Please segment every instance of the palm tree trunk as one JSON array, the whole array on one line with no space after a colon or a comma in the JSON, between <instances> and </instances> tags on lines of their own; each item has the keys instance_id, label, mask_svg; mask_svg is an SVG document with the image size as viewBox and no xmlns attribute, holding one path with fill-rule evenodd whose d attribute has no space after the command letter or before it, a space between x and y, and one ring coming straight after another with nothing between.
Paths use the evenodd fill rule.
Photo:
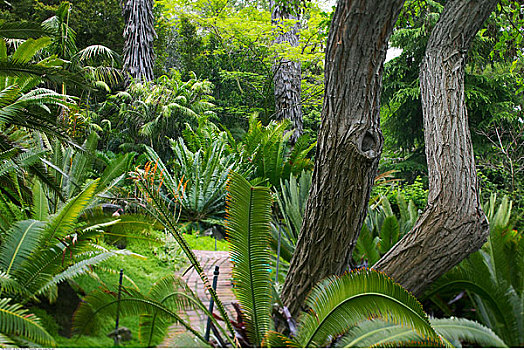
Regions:
<instances>
[{"instance_id":1,"label":"palm tree trunk","mask_svg":"<svg viewBox=\"0 0 524 350\"><path fill-rule=\"evenodd\" d=\"M288 119L292 122L294 130L291 140L293 144L302 135L303 131L302 109L301 98L301 63L283 58L279 58L275 63L273 70L274 91L275 97L275 111L277 120ZM288 43L295 48L299 43L299 37L298 33L299 27L298 8L294 9L297 15L292 15L291 10L283 6L283 1L277 1L271 0L270 3L272 11L272 23L277 26L281 25L283 20L293 20L297 22L288 30L284 31L279 27L280 33L275 40L275 44Z\"/></svg>"},{"instance_id":2,"label":"palm tree trunk","mask_svg":"<svg viewBox=\"0 0 524 350\"><path fill-rule=\"evenodd\" d=\"M154 29L153 0L125 0L123 8L123 13L125 21L124 36L125 41L123 54L124 58L123 69L130 74L126 78L126 85L130 84L130 77L136 81L149 81L153 80L153 69L154 63L153 40L157 37Z\"/></svg>"}]
</instances>

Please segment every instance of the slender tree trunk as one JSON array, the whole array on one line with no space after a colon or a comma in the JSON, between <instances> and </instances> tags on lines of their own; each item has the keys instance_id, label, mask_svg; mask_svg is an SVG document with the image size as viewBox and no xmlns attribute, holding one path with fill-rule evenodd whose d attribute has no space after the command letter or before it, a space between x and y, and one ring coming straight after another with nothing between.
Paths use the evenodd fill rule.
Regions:
<instances>
[{"instance_id":1,"label":"slender tree trunk","mask_svg":"<svg viewBox=\"0 0 524 350\"><path fill-rule=\"evenodd\" d=\"M321 127L319 132L314 175L301 232L283 289L283 300L293 315L297 315L306 296L318 281L333 274L341 274L348 268L350 257L366 214L370 193L376 173L383 144L383 137L379 125L380 96L383 68L389 37L405 0L339 0L329 34L326 54L325 91Z\"/></svg>"},{"instance_id":2,"label":"slender tree trunk","mask_svg":"<svg viewBox=\"0 0 524 350\"><path fill-rule=\"evenodd\" d=\"M301 63L283 58L279 58L275 63L273 81L274 79L275 108L277 120L288 119L292 122L294 132L291 138L293 144L303 133L302 107L301 98ZM278 27L282 24L282 20L294 20L297 22L287 32L279 28L280 34L275 39L275 44L288 43L295 48L299 43L299 25L298 10L296 15L291 14L289 9L281 5L283 0L276 1L272 0L270 3L272 11L272 23Z\"/></svg>"},{"instance_id":3,"label":"slender tree trunk","mask_svg":"<svg viewBox=\"0 0 524 350\"><path fill-rule=\"evenodd\" d=\"M153 0L124 0L123 13L125 21L125 26L123 35L125 40L123 56L123 68L135 81L149 81L153 80L153 69L154 63L153 40L157 37L154 29ZM130 82L129 77L126 76L126 86Z\"/></svg>"},{"instance_id":4,"label":"slender tree trunk","mask_svg":"<svg viewBox=\"0 0 524 350\"><path fill-rule=\"evenodd\" d=\"M427 45L425 57L421 65L420 80L424 122L425 143L429 176L428 206L412 230L373 267L384 272L417 295L433 281L483 245L489 233L489 227L485 214L481 211L474 157L468 124L464 92L464 71L466 56L471 42L496 4L498 0L452 0L447 2L438 22L432 32Z\"/></svg>"}]
</instances>

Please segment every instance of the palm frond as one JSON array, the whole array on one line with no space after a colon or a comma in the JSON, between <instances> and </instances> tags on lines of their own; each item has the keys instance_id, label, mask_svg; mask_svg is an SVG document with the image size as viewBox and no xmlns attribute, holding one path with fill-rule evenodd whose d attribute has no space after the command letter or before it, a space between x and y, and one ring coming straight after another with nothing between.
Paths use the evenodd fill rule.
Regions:
<instances>
[{"instance_id":1,"label":"palm frond","mask_svg":"<svg viewBox=\"0 0 524 350\"><path fill-rule=\"evenodd\" d=\"M11 339L5 335L0 333L0 348L17 348L17 346L14 340Z\"/></svg>"},{"instance_id":2,"label":"palm frond","mask_svg":"<svg viewBox=\"0 0 524 350\"><path fill-rule=\"evenodd\" d=\"M270 330L271 321L272 293L269 270L271 261L269 248L270 238L271 204L271 195L269 189L265 187L253 187L250 183L237 173L231 172L229 176L228 188L227 225L228 239L231 244L231 257L233 261L233 271L234 291L243 309L248 335L255 346L260 347L266 332Z\"/></svg>"},{"instance_id":3,"label":"palm frond","mask_svg":"<svg viewBox=\"0 0 524 350\"><path fill-rule=\"evenodd\" d=\"M431 290L426 293L425 297L429 297L438 293L449 292L457 292L466 290L474 294L481 321L488 326L493 327L505 342L510 345L513 345L511 339L515 340L515 336L519 334L518 319L523 316L518 314L517 310L511 299L515 292L509 285L507 281L496 280L487 263L488 257L486 253L480 251L472 254L457 267L453 269L437 280L432 286ZM498 324L502 325L500 327L496 326Z\"/></svg>"},{"instance_id":4,"label":"palm frond","mask_svg":"<svg viewBox=\"0 0 524 350\"><path fill-rule=\"evenodd\" d=\"M30 61L36 53L51 44L52 40L48 37L43 37L35 39L30 38L24 41L15 51L12 56L13 61L22 63L26 63Z\"/></svg>"},{"instance_id":5,"label":"palm frond","mask_svg":"<svg viewBox=\"0 0 524 350\"><path fill-rule=\"evenodd\" d=\"M424 312L421 305L414 296L383 274L372 270L363 269L338 277L329 278L319 283L307 298L307 304L311 310L301 320L297 341L305 347L325 345L331 335L342 334L362 320L370 318L381 318L410 327L426 338L439 341L439 337L431 326L427 316Z\"/></svg>"},{"instance_id":6,"label":"palm frond","mask_svg":"<svg viewBox=\"0 0 524 350\"><path fill-rule=\"evenodd\" d=\"M83 84L86 89L88 87L87 83L83 77L77 73L70 72L64 69L60 66L49 66L46 62L38 63L24 62L14 61L10 59L5 61L0 61L0 77L8 77L12 79L20 79L37 78L41 80L57 84L64 83L81 86ZM13 80L8 83L19 83L17 80Z\"/></svg>"},{"instance_id":7,"label":"palm frond","mask_svg":"<svg viewBox=\"0 0 524 350\"><path fill-rule=\"evenodd\" d=\"M109 61L113 64L121 63L121 58L119 54L112 50L102 45L90 45L81 50L75 55L72 57L72 61L77 61L83 63L89 63L95 60L105 60Z\"/></svg>"},{"instance_id":8,"label":"palm frond","mask_svg":"<svg viewBox=\"0 0 524 350\"><path fill-rule=\"evenodd\" d=\"M383 254L390 250L396 243L399 239L400 231L399 222L395 216L391 215L386 217L383 222L381 227L380 234L380 252Z\"/></svg>"}]
</instances>

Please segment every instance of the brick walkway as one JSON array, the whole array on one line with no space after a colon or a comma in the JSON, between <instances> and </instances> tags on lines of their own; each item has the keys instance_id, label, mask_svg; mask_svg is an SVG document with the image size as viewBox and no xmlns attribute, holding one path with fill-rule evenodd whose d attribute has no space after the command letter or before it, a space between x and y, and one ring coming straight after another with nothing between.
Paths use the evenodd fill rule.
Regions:
<instances>
[{"instance_id":1,"label":"brick walkway","mask_svg":"<svg viewBox=\"0 0 524 350\"><path fill-rule=\"evenodd\" d=\"M231 278L232 270L232 265L227 251L209 251L193 250L203 269L207 273L210 283L212 283L215 266L218 265L220 271L217 287L217 293L224 306L230 315L235 315L234 310L231 303L235 300L232 288ZM203 301L206 307L209 305L210 297L204 287L200 278L194 269L190 269L183 277L190 288L197 293L198 297ZM185 311L187 319L192 327L197 330L201 330L204 333L207 321L207 317L200 311L190 309ZM174 339L179 335L186 332L185 328L175 324L169 327L167 336L164 340L158 347L167 348L174 347ZM214 312L218 313L216 307ZM184 270L178 273L183 274Z\"/></svg>"}]
</instances>

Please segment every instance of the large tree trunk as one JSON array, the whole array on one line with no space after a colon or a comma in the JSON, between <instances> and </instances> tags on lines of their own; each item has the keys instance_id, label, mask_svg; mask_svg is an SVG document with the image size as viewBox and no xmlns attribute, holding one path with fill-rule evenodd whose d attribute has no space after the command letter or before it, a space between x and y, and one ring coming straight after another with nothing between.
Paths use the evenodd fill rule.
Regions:
<instances>
[{"instance_id":1,"label":"large tree trunk","mask_svg":"<svg viewBox=\"0 0 524 350\"><path fill-rule=\"evenodd\" d=\"M325 91L321 127L319 132L314 175L301 232L283 289L283 299L293 315L297 315L305 297L318 281L330 275L343 273L348 267L349 259L366 215L370 192L374 181L383 144L383 139L379 124L380 95L383 69L388 40L403 4L404 0L363 0L357 1L339 0L329 34L326 54Z\"/></svg>"},{"instance_id":2,"label":"large tree trunk","mask_svg":"<svg viewBox=\"0 0 524 350\"><path fill-rule=\"evenodd\" d=\"M157 37L154 29L153 0L124 0L123 13L125 21L125 26L123 35L125 40L123 56L123 68L135 81L148 81L153 80L153 67L154 63L153 40ZM126 85L129 85L129 77L126 75Z\"/></svg>"},{"instance_id":3,"label":"large tree trunk","mask_svg":"<svg viewBox=\"0 0 524 350\"><path fill-rule=\"evenodd\" d=\"M384 272L417 295L433 281L483 245L489 232L488 222L480 206L473 150L470 138L464 92L464 71L466 55L471 42L496 4L498 0L453 0L447 2L438 22L431 33L421 67L420 80L424 122L425 143L429 176L428 206L412 230L373 267Z\"/></svg>"},{"instance_id":4,"label":"large tree trunk","mask_svg":"<svg viewBox=\"0 0 524 350\"><path fill-rule=\"evenodd\" d=\"M302 135L303 131L302 109L301 96L301 63L283 58L279 58L275 63L273 70L274 91L275 99L275 111L277 120L288 119L292 122L294 130L291 140L293 144ZM280 33L275 40L275 44L288 43L295 48L299 43L299 37L298 33L299 27L298 9L295 16L292 14L290 9L284 6L284 0L271 0L272 18L272 24L278 26ZM287 31L280 28L283 20L293 20L297 22Z\"/></svg>"}]
</instances>

